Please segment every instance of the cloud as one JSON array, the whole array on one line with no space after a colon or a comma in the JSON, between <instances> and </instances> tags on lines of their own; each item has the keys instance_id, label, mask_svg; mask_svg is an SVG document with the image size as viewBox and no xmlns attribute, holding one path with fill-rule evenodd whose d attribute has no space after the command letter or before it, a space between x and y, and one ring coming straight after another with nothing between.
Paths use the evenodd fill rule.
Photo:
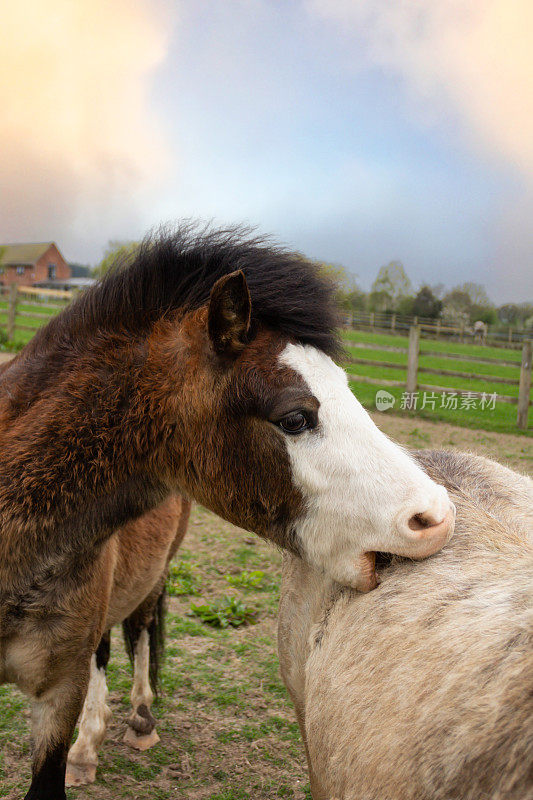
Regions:
<instances>
[{"instance_id":1,"label":"cloud","mask_svg":"<svg viewBox=\"0 0 533 800\"><path fill-rule=\"evenodd\" d=\"M150 79L166 53L168 23L159 4L145 0L20 0L5 7L2 16L0 91L0 241L55 238L67 247L96 235L112 235L113 223L136 218L138 196L153 189L168 165L169 151L149 103Z\"/></svg>"},{"instance_id":2,"label":"cloud","mask_svg":"<svg viewBox=\"0 0 533 800\"><path fill-rule=\"evenodd\" d=\"M533 27L533 4L527 0L389 0L303 0L310 15L335 24L350 42L352 62L360 67L371 65L399 75L418 105L433 115L452 115L462 120L462 131L474 147L512 163L530 179L533 178L533 62L531 54L531 31Z\"/></svg>"}]
</instances>

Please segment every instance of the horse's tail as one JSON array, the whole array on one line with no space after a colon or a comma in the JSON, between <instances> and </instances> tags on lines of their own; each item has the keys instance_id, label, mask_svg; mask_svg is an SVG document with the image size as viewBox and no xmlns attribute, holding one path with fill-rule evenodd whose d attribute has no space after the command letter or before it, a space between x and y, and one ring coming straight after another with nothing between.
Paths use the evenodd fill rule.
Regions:
<instances>
[{"instance_id":1,"label":"horse's tail","mask_svg":"<svg viewBox=\"0 0 533 800\"><path fill-rule=\"evenodd\" d=\"M166 593L166 584L164 584L158 597L151 616L151 621L147 624L140 619L139 609L123 621L122 626L126 650L131 663L134 664L135 649L143 629L147 630L149 641L149 678L151 687L154 694L158 695L160 686L160 668L163 660L165 639Z\"/></svg>"}]
</instances>

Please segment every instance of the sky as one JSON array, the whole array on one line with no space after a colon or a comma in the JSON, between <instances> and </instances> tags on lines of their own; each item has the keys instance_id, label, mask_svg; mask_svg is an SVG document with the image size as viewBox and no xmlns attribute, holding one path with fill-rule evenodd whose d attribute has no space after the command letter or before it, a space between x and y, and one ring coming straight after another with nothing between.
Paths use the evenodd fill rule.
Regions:
<instances>
[{"instance_id":1,"label":"sky","mask_svg":"<svg viewBox=\"0 0 533 800\"><path fill-rule=\"evenodd\" d=\"M381 264L400 259L414 285L482 282L496 304L533 299L533 4L528 0L224 0L20 0L2 10L2 58L0 69L0 242L55 240L69 261L97 264L110 240L137 240L151 227L189 217L225 224L245 222L312 257L343 265L368 290Z\"/></svg>"}]
</instances>

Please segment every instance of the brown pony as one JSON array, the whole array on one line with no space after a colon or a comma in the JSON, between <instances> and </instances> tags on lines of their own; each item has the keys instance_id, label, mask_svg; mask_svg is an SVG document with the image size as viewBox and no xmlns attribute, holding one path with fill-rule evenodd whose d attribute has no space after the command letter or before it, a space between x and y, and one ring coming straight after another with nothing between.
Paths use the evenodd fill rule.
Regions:
<instances>
[{"instance_id":1,"label":"brown pony","mask_svg":"<svg viewBox=\"0 0 533 800\"><path fill-rule=\"evenodd\" d=\"M189 226L145 241L128 264L121 264L40 331L0 376L0 682L14 682L32 701L33 779L25 800L63 800L67 751L87 691L93 654L114 616L111 599L118 596L117 574L127 581L131 565L116 573L116 531L177 494L196 499L219 515L284 547L339 582L365 591L375 587L375 550L422 558L440 549L452 533L455 512L445 489L429 478L411 457L379 432L350 391L345 374L330 358L339 352L333 287L303 257L233 231L196 234ZM116 618L128 613L127 602Z\"/></svg>"},{"instance_id":2,"label":"brown pony","mask_svg":"<svg viewBox=\"0 0 533 800\"><path fill-rule=\"evenodd\" d=\"M106 704L107 692L105 673L110 653L110 629L114 625L122 622L126 646L134 667L134 672L131 699L133 710L127 721L128 725L124 741L135 749L146 750L159 741L151 708L158 682L158 673L164 640L165 586L169 564L184 537L187 527L191 502L173 494L165 502L141 517L125 525L108 541L109 557L114 564L113 577L106 622L106 629L92 658L89 685L79 724L78 736L68 755L66 778L66 785L78 785L94 782L98 760L97 751L105 736L108 721L111 713Z\"/></svg>"}]
</instances>

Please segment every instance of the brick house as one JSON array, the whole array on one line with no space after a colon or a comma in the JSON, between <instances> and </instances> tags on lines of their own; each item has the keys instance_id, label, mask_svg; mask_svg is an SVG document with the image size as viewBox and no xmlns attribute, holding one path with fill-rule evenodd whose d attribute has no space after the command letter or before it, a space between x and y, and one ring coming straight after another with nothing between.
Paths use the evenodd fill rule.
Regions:
<instances>
[{"instance_id":1,"label":"brick house","mask_svg":"<svg viewBox=\"0 0 533 800\"><path fill-rule=\"evenodd\" d=\"M0 245L0 281L2 285L8 286L14 283L19 285L50 284L56 281L68 281L71 276L71 269L54 242L44 243L12 244Z\"/></svg>"}]
</instances>

